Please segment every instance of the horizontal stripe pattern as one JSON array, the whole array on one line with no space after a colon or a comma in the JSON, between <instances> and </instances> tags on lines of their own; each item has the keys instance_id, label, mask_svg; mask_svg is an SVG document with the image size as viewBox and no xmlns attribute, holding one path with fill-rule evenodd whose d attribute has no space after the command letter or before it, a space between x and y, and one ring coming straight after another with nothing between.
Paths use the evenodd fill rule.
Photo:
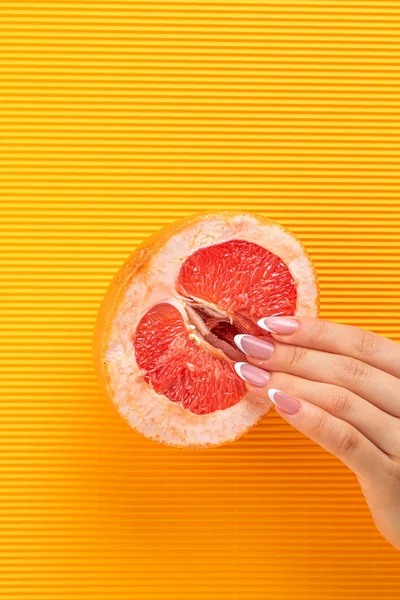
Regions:
<instances>
[{"instance_id":1,"label":"horizontal stripe pattern","mask_svg":"<svg viewBox=\"0 0 400 600\"><path fill-rule=\"evenodd\" d=\"M147 236L174 220L204 209L252 209L290 228L306 245L319 272L322 317L367 328L400 342L399 66L400 5L393 0L283 0L148 0L18 1L0 3L1 236L0 461L0 597L9 599L144 600L280 600L398 600L400 585L399 555L376 532L355 479L336 459L311 443L273 414L240 441L218 449L194 452L172 449L149 442L131 431L100 392L92 363L91 340L96 312L110 280L128 254Z\"/></svg>"}]
</instances>

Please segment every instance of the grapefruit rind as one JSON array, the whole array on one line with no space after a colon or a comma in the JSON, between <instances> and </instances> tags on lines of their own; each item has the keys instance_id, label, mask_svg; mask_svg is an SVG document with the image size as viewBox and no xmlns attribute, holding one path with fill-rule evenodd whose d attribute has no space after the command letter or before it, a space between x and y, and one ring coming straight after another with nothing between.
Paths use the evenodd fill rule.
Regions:
<instances>
[{"instance_id":1,"label":"grapefruit rind","mask_svg":"<svg viewBox=\"0 0 400 600\"><path fill-rule=\"evenodd\" d=\"M255 214L225 212L200 214L161 230L133 253L114 279L99 311L94 340L94 349L98 373L107 393L121 415L134 429L153 440L174 446L189 447L203 447L216 446L235 440L251 428L269 411L271 404L265 400L248 393L236 404L226 409L203 415L194 414L163 396L156 393L146 381L136 362L133 341L137 325L147 310L156 304L166 302L173 304L186 319L183 299L176 290L175 285L181 266L187 257L200 248L236 239L244 240L258 244L281 258L289 268L297 287L296 315L318 316L318 287L314 267L304 247L293 235L275 222Z\"/></svg>"}]
</instances>

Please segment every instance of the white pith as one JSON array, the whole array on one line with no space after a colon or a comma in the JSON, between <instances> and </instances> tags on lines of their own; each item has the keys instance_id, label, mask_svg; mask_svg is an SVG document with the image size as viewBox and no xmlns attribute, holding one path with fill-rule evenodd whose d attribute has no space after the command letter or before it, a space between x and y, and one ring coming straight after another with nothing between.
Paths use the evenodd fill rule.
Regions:
<instances>
[{"instance_id":1,"label":"white pith","mask_svg":"<svg viewBox=\"0 0 400 600\"><path fill-rule=\"evenodd\" d=\"M165 244L134 277L121 300L111 326L105 364L109 379L110 392L117 409L132 427L147 437L172 445L185 446L197 446L218 445L232 440L240 436L268 412L271 404L267 401L247 393L239 403L227 409L204 415L196 415L156 393L144 380L143 374L136 363L133 340L138 322L150 307L161 302L170 302L180 311L190 329L183 301L175 289L175 282L182 264L188 256L200 248L236 239L253 242L269 250L280 257L288 266L297 286L298 297L296 315L316 316L318 291L312 266L300 243L278 225L264 223L251 215L226 216L222 215L212 215L192 223L168 240ZM200 344L196 331L192 328L191 338Z\"/></svg>"}]
</instances>

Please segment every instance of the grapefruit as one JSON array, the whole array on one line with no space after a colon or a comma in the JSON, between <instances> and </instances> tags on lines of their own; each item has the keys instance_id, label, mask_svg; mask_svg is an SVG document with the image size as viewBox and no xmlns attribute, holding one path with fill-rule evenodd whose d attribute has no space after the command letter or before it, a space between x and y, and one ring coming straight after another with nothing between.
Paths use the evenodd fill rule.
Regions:
<instances>
[{"instance_id":1,"label":"grapefruit","mask_svg":"<svg viewBox=\"0 0 400 600\"><path fill-rule=\"evenodd\" d=\"M244 383L235 372L234 362L246 360L232 340L237 333L266 334L257 326L257 320L265 316L294 315L318 316L318 287L314 268L303 246L293 235L278 224L259 215L241 212L200 213L165 228L145 241L130 257L113 280L102 304L97 319L94 341L95 360L100 380L117 409L133 428L147 437L170 445L202 447L219 445L236 439L260 420L271 408L268 402L248 392Z\"/></svg>"}]
</instances>

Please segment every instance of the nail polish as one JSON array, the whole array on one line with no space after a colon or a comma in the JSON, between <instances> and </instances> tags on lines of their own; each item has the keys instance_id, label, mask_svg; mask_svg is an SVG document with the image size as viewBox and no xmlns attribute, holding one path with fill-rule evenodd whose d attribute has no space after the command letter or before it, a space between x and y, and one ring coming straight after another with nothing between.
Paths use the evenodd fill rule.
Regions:
<instances>
[{"instance_id":1,"label":"nail polish","mask_svg":"<svg viewBox=\"0 0 400 600\"><path fill-rule=\"evenodd\" d=\"M290 396L284 393L279 390L271 388L268 392L269 397L273 403L277 406L277 408L290 415L296 414L300 408L300 403L296 400Z\"/></svg>"},{"instance_id":2,"label":"nail polish","mask_svg":"<svg viewBox=\"0 0 400 600\"><path fill-rule=\"evenodd\" d=\"M270 358L275 348L273 344L268 341L262 340L254 336L246 334L239 334L234 337L234 341L236 345L241 351L250 356L256 358L265 360Z\"/></svg>"},{"instance_id":3,"label":"nail polish","mask_svg":"<svg viewBox=\"0 0 400 600\"><path fill-rule=\"evenodd\" d=\"M263 329L271 333L280 334L284 334L288 335L294 333L297 329L299 325L298 321L296 319L289 317L266 317L258 320L257 324Z\"/></svg>"},{"instance_id":4,"label":"nail polish","mask_svg":"<svg viewBox=\"0 0 400 600\"><path fill-rule=\"evenodd\" d=\"M237 362L234 366L236 372L240 378L254 386L259 387L263 387L267 384L270 377L270 374L266 371L245 362Z\"/></svg>"}]
</instances>

